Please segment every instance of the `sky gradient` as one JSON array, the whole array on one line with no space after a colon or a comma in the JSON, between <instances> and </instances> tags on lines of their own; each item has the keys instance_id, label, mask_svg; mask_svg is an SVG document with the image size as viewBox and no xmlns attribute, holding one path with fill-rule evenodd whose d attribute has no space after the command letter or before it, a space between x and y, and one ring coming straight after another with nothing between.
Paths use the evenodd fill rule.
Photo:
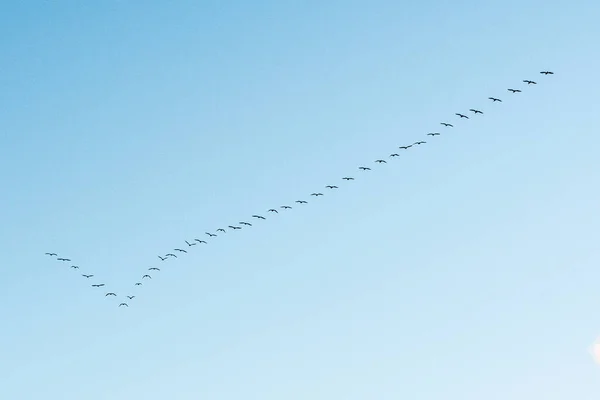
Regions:
<instances>
[{"instance_id":1,"label":"sky gradient","mask_svg":"<svg viewBox=\"0 0 600 400\"><path fill-rule=\"evenodd\" d=\"M389 0L269 1L28 0L0 3L0 251L0 398L20 400L197 400L365 399L460 400L598 399L600 371L587 350L600 332L600 257L598 250L600 160L597 122L600 105L598 1L399 2ZM209 231L246 220L256 213L269 217L249 228L223 234L174 261L161 262L158 257ZM80 272L43 255L50 250L72 259ZM390 159L400 146L424 139L428 143ZM140 288L133 285L152 266L162 269ZM93 289L80 273L90 273L108 289ZM485 113L462 121L453 114L479 108ZM285 204L295 207L273 216L265 211ZM136 296L128 308L116 307L128 293ZM443 134L432 139L424 135L434 130ZM326 194L318 199L308 196L315 190ZM542 69L556 71L554 76L539 75ZM488 96L503 98L503 103L490 103ZM116 291L118 298L105 298L106 291ZM444 130L442 120L456 125Z\"/></svg>"}]
</instances>

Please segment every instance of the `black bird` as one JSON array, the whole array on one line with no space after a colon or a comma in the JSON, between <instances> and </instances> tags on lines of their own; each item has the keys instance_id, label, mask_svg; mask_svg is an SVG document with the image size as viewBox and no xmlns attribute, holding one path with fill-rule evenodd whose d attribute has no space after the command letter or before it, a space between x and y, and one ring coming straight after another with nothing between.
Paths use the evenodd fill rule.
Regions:
<instances>
[{"instance_id":1,"label":"black bird","mask_svg":"<svg viewBox=\"0 0 600 400\"><path fill-rule=\"evenodd\" d=\"M554 74L553 72L549 71L541 71L540 74L549 75Z\"/></svg>"},{"instance_id":2,"label":"black bird","mask_svg":"<svg viewBox=\"0 0 600 400\"><path fill-rule=\"evenodd\" d=\"M297 202L295 203L302 204L307 204L307 201L302 200L298 200L294 202Z\"/></svg>"},{"instance_id":3,"label":"black bird","mask_svg":"<svg viewBox=\"0 0 600 400\"><path fill-rule=\"evenodd\" d=\"M491 100L494 102L502 102L502 100L498 98L491 97L487 98Z\"/></svg>"},{"instance_id":4,"label":"black bird","mask_svg":"<svg viewBox=\"0 0 600 400\"><path fill-rule=\"evenodd\" d=\"M258 215L252 215L253 218L262 219L262 220L266 220L266 218L262 216Z\"/></svg>"},{"instance_id":5,"label":"black bird","mask_svg":"<svg viewBox=\"0 0 600 400\"><path fill-rule=\"evenodd\" d=\"M423 141L417 141L419 142L415 142L414 145L417 145L424 144L427 142Z\"/></svg>"},{"instance_id":6,"label":"black bird","mask_svg":"<svg viewBox=\"0 0 600 400\"><path fill-rule=\"evenodd\" d=\"M327 185L326 188L331 189L337 189L338 187L334 185Z\"/></svg>"},{"instance_id":7,"label":"black bird","mask_svg":"<svg viewBox=\"0 0 600 400\"><path fill-rule=\"evenodd\" d=\"M283 205L285 206L281 206L280 208L285 209L293 209L291 208L293 207L289 206Z\"/></svg>"},{"instance_id":8,"label":"black bird","mask_svg":"<svg viewBox=\"0 0 600 400\"><path fill-rule=\"evenodd\" d=\"M397 157L400 155L396 153L394 153L389 156L391 157Z\"/></svg>"},{"instance_id":9,"label":"black bird","mask_svg":"<svg viewBox=\"0 0 600 400\"><path fill-rule=\"evenodd\" d=\"M159 259L161 259L161 261L165 261L166 259L166 257L162 258L164 257L158 256Z\"/></svg>"},{"instance_id":10,"label":"black bird","mask_svg":"<svg viewBox=\"0 0 600 400\"><path fill-rule=\"evenodd\" d=\"M131 300L132 299L136 297L137 296L127 296L127 298Z\"/></svg>"},{"instance_id":11,"label":"black bird","mask_svg":"<svg viewBox=\"0 0 600 400\"><path fill-rule=\"evenodd\" d=\"M380 159L379 159L374 162L378 163L387 163L387 161Z\"/></svg>"},{"instance_id":12,"label":"black bird","mask_svg":"<svg viewBox=\"0 0 600 400\"><path fill-rule=\"evenodd\" d=\"M108 296L116 296L116 294L111 292L108 293L107 294L106 292L105 297Z\"/></svg>"},{"instance_id":13,"label":"black bird","mask_svg":"<svg viewBox=\"0 0 600 400\"><path fill-rule=\"evenodd\" d=\"M79 266L73 265L69 268L78 269L79 269Z\"/></svg>"},{"instance_id":14,"label":"black bird","mask_svg":"<svg viewBox=\"0 0 600 400\"><path fill-rule=\"evenodd\" d=\"M128 307L128 304L126 303L121 303L120 302L119 307L124 306Z\"/></svg>"},{"instance_id":15,"label":"black bird","mask_svg":"<svg viewBox=\"0 0 600 400\"><path fill-rule=\"evenodd\" d=\"M323 194L321 193L312 193L311 196L317 196L315 197L319 196L323 196Z\"/></svg>"},{"instance_id":16,"label":"black bird","mask_svg":"<svg viewBox=\"0 0 600 400\"><path fill-rule=\"evenodd\" d=\"M528 80L524 80L522 81L528 84L528 85L533 84L538 84L534 81Z\"/></svg>"},{"instance_id":17,"label":"black bird","mask_svg":"<svg viewBox=\"0 0 600 400\"><path fill-rule=\"evenodd\" d=\"M403 149L405 150L410 148L411 147L413 146L411 145L407 145L409 146L401 146L398 148Z\"/></svg>"},{"instance_id":18,"label":"black bird","mask_svg":"<svg viewBox=\"0 0 600 400\"><path fill-rule=\"evenodd\" d=\"M239 222L239 224L248 226L252 226L252 224L247 222Z\"/></svg>"},{"instance_id":19,"label":"black bird","mask_svg":"<svg viewBox=\"0 0 600 400\"><path fill-rule=\"evenodd\" d=\"M153 270L160 271L160 269L155 267L152 267L147 270L151 271Z\"/></svg>"},{"instance_id":20,"label":"black bird","mask_svg":"<svg viewBox=\"0 0 600 400\"><path fill-rule=\"evenodd\" d=\"M58 261L64 261L68 262L66 261L71 261L70 259L64 258L57 258Z\"/></svg>"},{"instance_id":21,"label":"black bird","mask_svg":"<svg viewBox=\"0 0 600 400\"><path fill-rule=\"evenodd\" d=\"M241 227L233 226L227 226L230 228L235 230L238 229L243 229Z\"/></svg>"},{"instance_id":22,"label":"black bird","mask_svg":"<svg viewBox=\"0 0 600 400\"><path fill-rule=\"evenodd\" d=\"M142 279L147 278L152 279L151 276L146 274L147 275L143 275L142 278Z\"/></svg>"},{"instance_id":23,"label":"black bird","mask_svg":"<svg viewBox=\"0 0 600 400\"><path fill-rule=\"evenodd\" d=\"M433 137L434 136L440 135L440 133L434 132L433 133L429 133L426 135L431 136Z\"/></svg>"},{"instance_id":24,"label":"black bird","mask_svg":"<svg viewBox=\"0 0 600 400\"><path fill-rule=\"evenodd\" d=\"M269 209L268 212L273 212L277 213L279 212L275 209Z\"/></svg>"},{"instance_id":25,"label":"black bird","mask_svg":"<svg viewBox=\"0 0 600 400\"><path fill-rule=\"evenodd\" d=\"M219 229L216 230L219 231L220 231L224 233L226 232L223 228L219 228Z\"/></svg>"},{"instance_id":26,"label":"black bird","mask_svg":"<svg viewBox=\"0 0 600 400\"><path fill-rule=\"evenodd\" d=\"M517 93L522 91L521 90L515 89L509 89L507 90L513 93Z\"/></svg>"},{"instance_id":27,"label":"black bird","mask_svg":"<svg viewBox=\"0 0 600 400\"><path fill-rule=\"evenodd\" d=\"M471 111L476 114L483 114L483 112L479 110L475 109L469 109L469 111Z\"/></svg>"},{"instance_id":28,"label":"black bird","mask_svg":"<svg viewBox=\"0 0 600 400\"><path fill-rule=\"evenodd\" d=\"M186 240L185 239L186 244L191 247L192 246L197 245L197 243L191 243Z\"/></svg>"},{"instance_id":29,"label":"black bird","mask_svg":"<svg viewBox=\"0 0 600 400\"><path fill-rule=\"evenodd\" d=\"M45 253L45 255L52 256L57 256L57 253Z\"/></svg>"},{"instance_id":30,"label":"black bird","mask_svg":"<svg viewBox=\"0 0 600 400\"><path fill-rule=\"evenodd\" d=\"M364 171L371 170L371 168L366 167L362 167L362 166L358 168Z\"/></svg>"},{"instance_id":31,"label":"black bird","mask_svg":"<svg viewBox=\"0 0 600 400\"><path fill-rule=\"evenodd\" d=\"M204 233L210 237L215 237L218 235L214 234L208 232L206 232Z\"/></svg>"},{"instance_id":32,"label":"black bird","mask_svg":"<svg viewBox=\"0 0 600 400\"><path fill-rule=\"evenodd\" d=\"M453 127L453 125L448 123L441 123L441 125L443 125L447 127Z\"/></svg>"},{"instance_id":33,"label":"black bird","mask_svg":"<svg viewBox=\"0 0 600 400\"><path fill-rule=\"evenodd\" d=\"M135 286L140 286L143 284L141 282L137 282L136 284L135 282Z\"/></svg>"},{"instance_id":34,"label":"black bird","mask_svg":"<svg viewBox=\"0 0 600 400\"><path fill-rule=\"evenodd\" d=\"M106 285L104 284L93 284L90 286L95 287L101 287Z\"/></svg>"},{"instance_id":35,"label":"black bird","mask_svg":"<svg viewBox=\"0 0 600 400\"><path fill-rule=\"evenodd\" d=\"M177 255L176 255L172 253L169 253L164 256L169 256L173 257L178 258Z\"/></svg>"},{"instance_id":36,"label":"black bird","mask_svg":"<svg viewBox=\"0 0 600 400\"><path fill-rule=\"evenodd\" d=\"M82 276L86 278L90 278L94 276L95 275L90 275L82 274Z\"/></svg>"},{"instance_id":37,"label":"black bird","mask_svg":"<svg viewBox=\"0 0 600 400\"><path fill-rule=\"evenodd\" d=\"M187 253L187 251L182 249L176 249L178 248L174 249L174 251L179 251L180 252Z\"/></svg>"},{"instance_id":38,"label":"black bird","mask_svg":"<svg viewBox=\"0 0 600 400\"><path fill-rule=\"evenodd\" d=\"M460 118L464 118L469 119L469 117L463 114L459 113L455 113L455 115L459 116Z\"/></svg>"},{"instance_id":39,"label":"black bird","mask_svg":"<svg viewBox=\"0 0 600 400\"><path fill-rule=\"evenodd\" d=\"M345 177L341 179L348 181L353 180L355 179L351 177L350 177Z\"/></svg>"},{"instance_id":40,"label":"black bird","mask_svg":"<svg viewBox=\"0 0 600 400\"><path fill-rule=\"evenodd\" d=\"M195 239L195 241L199 242L197 243L202 243L207 244L207 242L203 240Z\"/></svg>"}]
</instances>

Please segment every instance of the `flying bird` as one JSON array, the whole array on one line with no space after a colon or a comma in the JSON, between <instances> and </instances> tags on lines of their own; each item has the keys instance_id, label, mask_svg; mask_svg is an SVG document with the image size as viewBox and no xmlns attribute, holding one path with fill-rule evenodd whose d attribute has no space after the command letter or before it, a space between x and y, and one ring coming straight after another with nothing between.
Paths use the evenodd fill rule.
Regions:
<instances>
[{"instance_id":1,"label":"flying bird","mask_svg":"<svg viewBox=\"0 0 600 400\"><path fill-rule=\"evenodd\" d=\"M230 228L235 230L238 229L243 229L241 227L233 226L229 225L231 226L227 226Z\"/></svg>"},{"instance_id":2,"label":"flying bird","mask_svg":"<svg viewBox=\"0 0 600 400\"><path fill-rule=\"evenodd\" d=\"M252 215L253 218L261 219L262 220L266 220L266 218L260 215Z\"/></svg>"},{"instance_id":3,"label":"flying bird","mask_svg":"<svg viewBox=\"0 0 600 400\"><path fill-rule=\"evenodd\" d=\"M57 253L45 253L45 255L52 256L57 256Z\"/></svg>"},{"instance_id":4,"label":"flying bird","mask_svg":"<svg viewBox=\"0 0 600 400\"><path fill-rule=\"evenodd\" d=\"M534 81L528 80L524 80L522 81L528 84L528 85L533 84L538 84Z\"/></svg>"},{"instance_id":5,"label":"flying bird","mask_svg":"<svg viewBox=\"0 0 600 400\"><path fill-rule=\"evenodd\" d=\"M380 159L379 159L374 162L378 163L387 163L387 161Z\"/></svg>"},{"instance_id":6,"label":"flying bird","mask_svg":"<svg viewBox=\"0 0 600 400\"><path fill-rule=\"evenodd\" d=\"M116 296L116 294L111 292L108 293L107 294L106 292L105 297L108 296Z\"/></svg>"},{"instance_id":7,"label":"flying bird","mask_svg":"<svg viewBox=\"0 0 600 400\"><path fill-rule=\"evenodd\" d=\"M155 267L152 267L147 270L151 271L153 270L160 271L160 269Z\"/></svg>"},{"instance_id":8,"label":"flying bird","mask_svg":"<svg viewBox=\"0 0 600 400\"><path fill-rule=\"evenodd\" d=\"M207 244L207 242L203 240L195 239L193 239L199 243L202 243Z\"/></svg>"},{"instance_id":9,"label":"flying bird","mask_svg":"<svg viewBox=\"0 0 600 400\"><path fill-rule=\"evenodd\" d=\"M197 243L191 243L186 240L185 239L186 244L191 247L192 246L197 245Z\"/></svg>"},{"instance_id":10,"label":"flying bird","mask_svg":"<svg viewBox=\"0 0 600 400\"><path fill-rule=\"evenodd\" d=\"M73 265L69 268L78 269L79 269L79 266Z\"/></svg>"},{"instance_id":11,"label":"flying bird","mask_svg":"<svg viewBox=\"0 0 600 400\"><path fill-rule=\"evenodd\" d=\"M296 200L295 202L299 204L307 204L307 201L301 200Z\"/></svg>"},{"instance_id":12,"label":"flying bird","mask_svg":"<svg viewBox=\"0 0 600 400\"><path fill-rule=\"evenodd\" d=\"M351 177L350 177L345 177L341 179L348 181L353 180L355 179Z\"/></svg>"},{"instance_id":13,"label":"flying bird","mask_svg":"<svg viewBox=\"0 0 600 400\"><path fill-rule=\"evenodd\" d=\"M407 145L409 146L401 146L398 148L406 150L412 147L412 145Z\"/></svg>"},{"instance_id":14,"label":"flying bird","mask_svg":"<svg viewBox=\"0 0 600 400\"><path fill-rule=\"evenodd\" d=\"M252 226L252 224L247 222L239 222L239 224L248 226Z\"/></svg>"},{"instance_id":15,"label":"flying bird","mask_svg":"<svg viewBox=\"0 0 600 400\"><path fill-rule=\"evenodd\" d=\"M453 127L453 125L448 123L440 123L440 124L445 126L448 127Z\"/></svg>"},{"instance_id":16,"label":"flying bird","mask_svg":"<svg viewBox=\"0 0 600 400\"><path fill-rule=\"evenodd\" d=\"M283 205L285 206L281 206L280 208L285 209L292 209L292 207L291 206Z\"/></svg>"},{"instance_id":17,"label":"flying bird","mask_svg":"<svg viewBox=\"0 0 600 400\"><path fill-rule=\"evenodd\" d=\"M124 306L128 307L128 304L126 303L121 303L120 302L119 307Z\"/></svg>"},{"instance_id":18,"label":"flying bird","mask_svg":"<svg viewBox=\"0 0 600 400\"><path fill-rule=\"evenodd\" d=\"M362 166L358 168L364 171L371 170L371 168L366 167Z\"/></svg>"},{"instance_id":19,"label":"flying bird","mask_svg":"<svg viewBox=\"0 0 600 400\"><path fill-rule=\"evenodd\" d=\"M93 284L90 286L95 287L101 287L106 285L104 284Z\"/></svg>"},{"instance_id":20,"label":"flying bird","mask_svg":"<svg viewBox=\"0 0 600 400\"><path fill-rule=\"evenodd\" d=\"M275 209L269 209L268 212L273 212L277 213L279 212Z\"/></svg>"},{"instance_id":21,"label":"flying bird","mask_svg":"<svg viewBox=\"0 0 600 400\"><path fill-rule=\"evenodd\" d=\"M464 118L469 119L469 117L463 114L459 113L455 113L455 115L459 116L460 118Z\"/></svg>"},{"instance_id":22,"label":"flying bird","mask_svg":"<svg viewBox=\"0 0 600 400\"><path fill-rule=\"evenodd\" d=\"M216 230L224 233L227 232L224 230L226 229L220 228Z\"/></svg>"},{"instance_id":23,"label":"flying bird","mask_svg":"<svg viewBox=\"0 0 600 400\"><path fill-rule=\"evenodd\" d=\"M541 71L540 74L549 75L554 74L553 72L549 71Z\"/></svg>"},{"instance_id":24,"label":"flying bird","mask_svg":"<svg viewBox=\"0 0 600 400\"><path fill-rule=\"evenodd\" d=\"M396 153L392 153L394 154L390 154L390 157L397 157L400 155Z\"/></svg>"},{"instance_id":25,"label":"flying bird","mask_svg":"<svg viewBox=\"0 0 600 400\"><path fill-rule=\"evenodd\" d=\"M483 112L479 110L475 109L470 109L468 110L476 114L483 114Z\"/></svg>"},{"instance_id":26,"label":"flying bird","mask_svg":"<svg viewBox=\"0 0 600 400\"><path fill-rule=\"evenodd\" d=\"M152 279L151 276L146 274L147 275L143 275L142 278L143 280L145 278Z\"/></svg>"},{"instance_id":27,"label":"flying bird","mask_svg":"<svg viewBox=\"0 0 600 400\"><path fill-rule=\"evenodd\" d=\"M132 299L136 297L137 296L127 296L127 298L131 300Z\"/></svg>"},{"instance_id":28,"label":"flying bird","mask_svg":"<svg viewBox=\"0 0 600 400\"><path fill-rule=\"evenodd\" d=\"M173 250L175 251L179 251L180 252L187 253L187 251L185 250L176 248L176 249Z\"/></svg>"},{"instance_id":29,"label":"flying bird","mask_svg":"<svg viewBox=\"0 0 600 400\"><path fill-rule=\"evenodd\" d=\"M162 261L164 261L168 258L164 257L158 256L158 258Z\"/></svg>"},{"instance_id":30,"label":"flying bird","mask_svg":"<svg viewBox=\"0 0 600 400\"><path fill-rule=\"evenodd\" d=\"M82 276L86 278L90 278L94 276L95 275L90 275L82 274Z\"/></svg>"},{"instance_id":31,"label":"flying bird","mask_svg":"<svg viewBox=\"0 0 600 400\"><path fill-rule=\"evenodd\" d=\"M135 282L135 286L140 286L143 284L141 282L137 282L136 284Z\"/></svg>"},{"instance_id":32,"label":"flying bird","mask_svg":"<svg viewBox=\"0 0 600 400\"><path fill-rule=\"evenodd\" d=\"M204 233L210 237L215 237L218 235L214 234L208 232L206 232Z\"/></svg>"},{"instance_id":33,"label":"flying bird","mask_svg":"<svg viewBox=\"0 0 600 400\"><path fill-rule=\"evenodd\" d=\"M172 253L169 253L165 255L165 257L168 256L178 258L177 255L176 255Z\"/></svg>"},{"instance_id":34,"label":"flying bird","mask_svg":"<svg viewBox=\"0 0 600 400\"><path fill-rule=\"evenodd\" d=\"M419 145L427 143L424 141L417 141L419 142L415 142L414 145Z\"/></svg>"},{"instance_id":35,"label":"flying bird","mask_svg":"<svg viewBox=\"0 0 600 400\"><path fill-rule=\"evenodd\" d=\"M498 98L491 97L487 98L491 100L494 102L502 102L502 100Z\"/></svg>"},{"instance_id":36,"label":"flying bird","mask_svg":"<svg viewBox=\"0 0 600 400\"><path fill-rule=\"evenodd\" d=\"M433 137L434 136L440 135L440 133L434 132L433 133L429 133L426 135L431 136Z\"/></svg>"},{"instance_id":37,"label":"flying bird","mask_svg":"<svg viewBox=\"0 0 600 400\"><path fill-rule=\"evenodd\" d=\"M312 193L311 196L317 196L315 197L319 196L323 196L323 194L321 193Z\"/></svg>"},{"instance_id":38,"label":"flying bird","mask_svg":"<svg viewBox=\"0 0 600 400\"><path fill-rule=\"evenodd\" d=\"M334 185L327 185L326 188L331 189L337 189L338 187Z\"/></svg>"},{"instance_id":39,"label":"flying bird","mask_svg":"<svg viewBox=\"0 0 600 400\"><path fill-rule=\"evenodd\" d=\"M515 89L510 89L510 88L507 90L513 93L517 93L522 91L521 90Z\"/></svg>"},{"instance_id":40,"label":"flying bird","mask_svg":"<svg viewBox=\"0 0 600 400\"><path fill-rule=\"evenodd\" d=\"M65 258L64 258L57 258L58 261L63 261L67 262L72 260Z\"/></svg>"}]
</instances>

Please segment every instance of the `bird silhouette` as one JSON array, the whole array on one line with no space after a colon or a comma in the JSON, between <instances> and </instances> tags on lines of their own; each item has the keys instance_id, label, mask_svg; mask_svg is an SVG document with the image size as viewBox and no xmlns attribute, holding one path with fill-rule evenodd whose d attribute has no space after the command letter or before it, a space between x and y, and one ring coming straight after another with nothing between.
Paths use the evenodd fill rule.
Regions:
<instances>
[{"instance_id":1,"label":"bird silhouette","mask_svg":"<svg viewBox=\"0 0 600 400\"><path fill-rule=\"evenodd\" d=\"M126 303L121 303L120 302L119 307L124 306L128 307L128 304Z\"/></svg>"},{"instance_id":2,"label":"bird silhouette","mask_svg":"<svg viewBox=\"0 0 600 400\"><path fill-rule=\"evenodd\" d=\"M227 226L230 228L235 230L240 229L241 229L241 227L233 226L229 225L231 226Z\"/></svg>"},{"instance_id":3,"label":"bird silhouette","mask_svg":"<svg viewBox=\"0 0 600 400\"><path fill-rule=\"evenodd\" d=\"M475 109L470 109L468 110L476 114L483 114L483 112L479 110Z\"/></svg>"},{"instance_id":4,"label":"bird silhouette","mask_svg":"<svg viewBox=\"0 0 600 400\"><path fill-rule=\"evenodd\" d=\"M90 275L82 274L82 276L86 278L90 278L94 276L95 275Z\"/></svg>"},{"instance_id":5,"label":"bird silhouette","mask_svg":"<svg viewBox=\"0 0 600 400\"><path fill-rule=\"evenodd\" d=\"M178 258L178 256L172 253L169 253L164 256L168 256Z\"/></svg>"},{"instance_id":6,"label":"bird silhouette","mask_svg":"<svg viewBox=\"0 0 600 400\"><path fill-rule=\"evenodd\" d=\"M57 258L58 261L63 261L67 262L72 260L65 258L64 258Z\"/></svg>"},{"instance_id":7,"label":"bird silhouette","mask_svg":"<svg viewBox=\"0 0 600 400\"><path fill-rule=\"evenodd\" d=\"M277 213L279 212L275 209L269 209L268 212L272 212Z\"/></svg>"},{"instance_id":8,"label":"bird silhouette","mask_svg":"<svg viewBox=\"0 0 600 400\"><path fill-rule=\"evenodd\" d=\"M507 90L513 93L517 93L521 92L521 90L515 89L510 89L510 88Z\"/></svg>"},{"instance_id":9,"label":"bird silhouette","mask_svg":"<svg viewBox=\"0 0 600 400\"><path fill-rule=\"evenodd\" d=\"M338 187L334 185L327 185L326 188L331 189L337 189Z\"/></svg>"},{"instance_id":10,"label":"bird silhouette","mask_svg":"<svg viewBox=\"0 0 600 400\"><path fill-rule=\"evenodd\" d=\"M431 136L433 137L434 136L440 135L440 133L434 132L433 133L429 133L426 135Z\"/></svg>"},{"instance_id":11,"label":"bird silhouette","mask_svg":"<svg viewBox=\"0 0 600 400\"><path fill-rule=\"evenodd\" d=\"M137 296L127 296L127 298L131 300L132 299L136 297Z\"/></svg>"},{"instance_id":12,"label":"bird silhouette","mask_svg":"<svg viewBox=\"0 0 600 400\"><path fill-rule=\"evenodd\" d=\"M405 150L406 150L412 147L412 145L408 145L406 146L401 146L398 148Z\"/></svg>"},{"instance_id":13,"label":"bird silhouette","mask_svg":"<svg viewBox=\"0 0 600 400\"><path fill-rule=\"evenodd\" d=\"M311 196L319 197L317 196L323 196L323 194L321 193L312 193Z\"/></svg>"},{"instance_id":14,"label":"bird silhouette","mask_svg":"<svg viewBox=\"0 0 600 400\"><path fill-rule=\"evenodd\" d=\"M108 293L107 294L106 292L105 297L108 296L116 296L116 294L111 292Z\"/></svg>"},{"instance_id":15,"label":"bird silhouette","mask_svg":"<svg viewBox=\"0 0 600 400\"><path fill-rule=\"evenodd\" d=\"M141 282L137 282L136 284L135 282L135 286L140 286L143 284Z\"/></svg>"},{"instance_id":16,"label":"bird silhouette","mask_svg":"<svg viewBox=\"0 0 600 400\"><path fill-rule=\"evenodd\" d=\"M267 219L263 216L259 215L252 215L253 218L262 219L260 220L265 220Z\"/></svg>"},{"instance_id":17,"label":"bird silhouette","mask_svg":"<svg viewBox=\"0 0 600 400\"><path fill-rule=\"evenodd\" d=\"M45 255L52 256L57 256L57 253L45 253Z\"/></svg>"},{"instance_id":18,"label":"bird silhouette","mask_svg":"<svg viewBox=\"0 0 600 400\"><path fill-rule=\"evenodd\" d=\"M239 224L247 226L252 226L252 224L247 222L239 222Z\"/></svg>"},{"instance_id":19,"label":"bird silhouette","mask_svg":"<svg viewBox=\"0 0 600 400\"><path fill-rule=\"evenodd\" d=\"M179 249L177 248L175 249L174 250L174 251L178 251L180 252L187 253L187 251L183 249Z\"/></svg>"},{"instance_id":20,"label":"bird silhouette","mask_svg":"<svg viewBox=\"0 0 600 400\"><path fill-rule=\"evenodd\" d=\"M185 239L185 243L189 246L191 247L192 246L197 245L197 243L191 243L186 240Z\"/></svg>"},{"instance_id":21,"label":"bird silhouette","mask_svg":"<svg viewBox=\"0 0 600 400\"><path fill-rule=\"evenodd\" d=\"M295 202L299 204L307 204L307 201L301 200L296 200Z\"/></svg>"},{"instance_id":22,"label":"bird silhouette","mask_svg":"<svg viewBox=\"0 0 600 400\"><path fill-rule=\"evenodd\" d=\"M165 261L167 258L168 257L164 257L158 256L159 259L161 259L161 261Z\"/></svg>"},{"instance_id":23,"label":"bird silhouette","mask_svg":"<svg viewBox=\"0 0 600 400\"><path fill-rule=\"evenodd\" d=\"M443 123L445 122L439 124L446 126L447 127L453 127L453 125L448 123Z\"/></svg>"},{"instance_id":24,"label":"bird silhouette","mask_svg":"<svg viewBox=\"0 0 600 400\"><path fill-rule=\"evenodd\" d=\"M95 287L102 287L106 285L104 284L93 284L90 286Z\"/></svg>"},{"instance_id":25,"label":"bird silhouette","mask_svg":"<svg viewBox=\"0 0 600 400\"><path fill-rule=\"evenodd\" d=\"M351 177L350 177L345 177L341 179L348 181L353 180L355 179Z\"/></svg>"},{"instance_id":26,"label":"bird silhouette","mask_svg":"<svg viewBox=\"0 0 600 400\"><path fill-rule=\"evenodd\" d=\"M371 170L371 168L366 167L362 166L358 168L364 171Z\"/></svg>"},{"instance_id":27,"label":"bird silhouette","mask_svg":"<svg viewBox=\"0 0 600 400\"><path fill-rule=\"evenodd\" d=\"M389 157L397 157L400 155L396 153L393 153L392 155L391 153Z\"/></svg>"},{"instance_id":28,"label":"bird silhouette","mask_svg":"<svg viewBox=\"0 0 600 400\"><path fill-rule=\"evenodd\" d=\"M455 115L459 116L460 118L464 118L469 119L469 117L463 114L459 113L455 113Z\"/></svg>"},{"instance_id":29,"label":"bird silhouette","mask_svg":"<svg viewBox=\"0 0 600 400\"><path fill-rule=\"evenodd\" d=\"M427 143L424 141L417 141L419 142L415 142L414 145L419 145Z\"/></svg>"},{"instance_id":30,"label":"bird silhouette","mask_svg":"<svg viewBox=\"0 0 600 400\"><path fill-rule=\"evenodd\" d=\"M75 269L79 269L79 266L73 265L69 268Z\"/></svg>"},{"instance_id":31,"label":"bird silhouette","mask_svg":"<svg viewBox=\"0 0 600 400\"><path fill-rule=\"evenodd\" d=\"M523 82L529 84L527 85L534 84L538 84L534 81L528 80L523 80Z\"/></svg>"},{"instance_id":32,"label":"bird silhouette","mask_svg":"<svg viewBox=\"0 0 600 400\"><path fill-rule=\"evenodd\" d=\"M215 237L218 235L214 234L208 232L206 232L204 233L210 237Z\"/></svg>"},{"instance_id":33,"label":"bird silhouette","mask_svg":"<svg viewBox=\"0 0 600 400\"><path fill-rule=\"evenodd\" d=\"M152 279L150 275L146 274L147 275L143 275L142 278L143 280L145 278Z\"/></svg>"},{"instance_id":34,"label":"bird silhouette","mask_svg":"<svg viewBox=\"0 0 600 400\"><path fill-rule=\"evenodd\" d=\"M160 269L155 267L152 267L147 270L151 271L153 270L160 271Z\"/></svg>"},{"instance_id":35,"label":"bird silhouette","mask_svg":"<svg viewBox=\"0 0 600 400\"><path fill-rule=\"evenodd\" d=\"M196 243L202 243L207 244L207 242L203 240L195 239L194 240L198 242Z\"/></svg>"},{"instance_id":36,"label":"bird silhouette","mask_svg":"<svg viewBox=\"0 0 600 400\"><path fill-rule=\"evenodd\" d=\"M220 228L216 230L224 233L227 232L224 230L226 229Z\"/></svg>"},{"instance_id":37,"label":"bird silhouette","mask_svg":"<svg viewBox=\"0 0 600 400\"><path fill-rule=\"evenodd\" d=\"M283 205L285 206L281 206L280 208L285 209L292 209L292 207L291 206Z\"/></svg>"},{"instance_id":38,"label":"bird silhouette","mask_svg":"<svg viewBox=\"0 0 600 400\"><path fill-rule=\"evenodd\" d=\"M387 163L387 161L380 159L374 161L377 163Z\"/></svg>"},{"instance_id":39,"label":"bird silhouette","mask_svg":"<svg viewBox=\"0 0 600 400\"><path fill-rule=\"evenodd\" d=\"M540 74L549 75L554 74L553 72L549 71L541 71Z\"/></svg>"}]
</instances>

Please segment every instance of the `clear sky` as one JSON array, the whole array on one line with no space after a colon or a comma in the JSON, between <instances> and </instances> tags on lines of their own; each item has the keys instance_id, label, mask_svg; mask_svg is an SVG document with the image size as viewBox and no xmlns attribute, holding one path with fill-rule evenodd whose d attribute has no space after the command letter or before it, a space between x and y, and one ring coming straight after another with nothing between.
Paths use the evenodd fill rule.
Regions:
<instances>
[{"instance_id":1,"label":"clear sky","mask_svg":"<svg viewBox=\"0 0 600 400\"><path fill-rule=\"evenodd\" d=\"M288 0L175 1L123 0L28 0L0 2L0 284L0 398L9 400L197 400L353 400L598 399L600 370L587 349L600 333L599 183L600 4L596 1L496 1ZM210 238L203 233L250 219L257 212L268 218L249 227ZM161 262L158 257L197 237L208 241L175 260ZM78 271L43 254L50 250L72 259ZM478 108L485 114L461 120L453 113ZM139 288L133 286L150 267L161 268ZM427 144L402 152L397 147L423 139ZM265 210L285 204L295 207L276 215ZM116 306L128 295L136 295L127 308ZM556 71L552 77L538 74L542 69ZM489 95L505 100L492 104Z\"/></svg>"}]
</instances>

